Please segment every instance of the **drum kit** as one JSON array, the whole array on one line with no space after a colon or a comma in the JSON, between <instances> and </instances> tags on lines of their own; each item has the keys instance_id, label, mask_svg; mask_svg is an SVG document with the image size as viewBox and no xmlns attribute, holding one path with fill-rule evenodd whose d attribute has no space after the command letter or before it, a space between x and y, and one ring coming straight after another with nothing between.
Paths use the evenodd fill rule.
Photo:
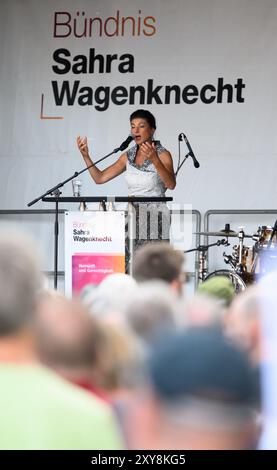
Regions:
<instances>
[{"instance_id":1,"label":"drum kit","mask_svg":"<svg viewBox=\"0 0 277 470\"><path fill-rule=\"evenodd\" d=\"M212 277L219 276L229 277L237 293L244 290L247 285L255 283L259 277L274 269L277 269L277 220L274 227L268 226L259 226L257 232L253 234L245 234L243 227L236 232L230 229L230 225L226 224L223 230L212 232L195 232L196 234L211 237L217 237L220 239L215 243L205 245L201 245L194 249L187 251L199 251L199 261L198 280L202 282ZM229 238L237 238L238 242L232 247L232 254L223 253L224 262L228 265L228 269L220 269L207 274L207 253L209 248L213 246L230 246ZM253 246L245 245L245 239L252 239L254 242Z\"/></svg>"}]
</instances>

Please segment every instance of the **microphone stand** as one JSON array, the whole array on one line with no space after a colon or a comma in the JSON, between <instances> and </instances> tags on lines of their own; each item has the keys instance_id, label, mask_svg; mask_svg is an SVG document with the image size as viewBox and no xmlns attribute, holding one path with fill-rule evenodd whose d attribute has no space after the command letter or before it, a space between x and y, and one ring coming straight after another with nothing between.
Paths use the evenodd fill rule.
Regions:
<instances>
[{"instance_id":1,"label":"microphone stand","mask_svg":"<svg viewBox=\"0 0 277 470\"><path fill-rule=\"evenodd\" d=\"M64 185L92 167L99 163L120 150L125 150L120 147L116 148L111 152L98 160L87 167L78 172L77 171L71 176L45 192L40 196L28 203L27 206L30 207L48 195L52 195L56 197L55 206L55 212L54 235L54 288L57 289L58 265L58 241L59 231L58 208L58 199L61 194L60 188L64 186Z\"/></svg>"},{"instance_id":2,"label":"microphone stand","mask_svg":"<svg viewBox=\"0 0 277 470\"><path fill-rule=\"evenodd\" d=\"M178 173L182 166L185 162L188 157L190 156L190 152L188 152L185 156L181 164L178 164L178 165L177 169L175 173L175 177L177 177Z\"/></svg>"},{"instance_id":3,"label":"microphone stand","mask_svg":"<svg viewBox=\"0 0 277 470\"><path fill-rule=\"evenodd\" d=\"M28 208L29 207L36 203L43 198L49 195L54 195L55 197L59 197L61 193L58 189L62 187L67 183L78 176L92 167L96 165L113 154L119 151L120 149L121 148L116 148L111 152L95 162L95 163L92 162L89 166L85 168L78 172L77 171L70 177L66 179L52 188L48 190L43 194L27 204Z\"/></svg>"},{"instance_id":4,"label":"microphone stand","mask_svg":"<svg viewBox=\"0 0 277 470\"><path fill-rule=\"evenodd\" d=\"M175 176L176 178L182 166L185 162L188 157L190 156L190 152L187 153L183 159L183 160L180 164L180 143L182 139L182 134L179 134L178 139L178 162L177 169L175 173Z\"/></svg>"}]
</instances>

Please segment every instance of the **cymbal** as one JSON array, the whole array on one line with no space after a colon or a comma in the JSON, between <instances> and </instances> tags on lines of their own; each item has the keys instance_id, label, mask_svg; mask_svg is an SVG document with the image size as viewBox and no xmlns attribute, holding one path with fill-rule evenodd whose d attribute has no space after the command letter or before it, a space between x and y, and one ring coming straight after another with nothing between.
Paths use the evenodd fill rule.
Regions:
<instances>
[{"instance_id":1,"label":"cymbal","mask_svg":"<svg viewBox=\"0 0 277 470\"><path fill-rule=\"evenodd\" d=\"M223 231L213 232L194 232L194 234L202 235L206 236L225 237L239 237L239 233L231 230L232 231L227 231L221 230ZM244 238L252 238L253 235L244 234Z\"/></svg>"}]
</instances>

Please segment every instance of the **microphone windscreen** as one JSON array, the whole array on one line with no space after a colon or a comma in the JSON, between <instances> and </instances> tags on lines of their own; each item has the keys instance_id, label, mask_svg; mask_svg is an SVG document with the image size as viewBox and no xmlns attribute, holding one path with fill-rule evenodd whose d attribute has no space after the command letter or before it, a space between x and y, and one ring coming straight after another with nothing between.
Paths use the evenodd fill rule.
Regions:
<instances>
[{"instance_id":1,"label":"microphone windscreen","mask_svg":"<svg viewBox=\"0 0 277 470\"><path fill-rule=\"evenodd\" d=\"M125 150L133 139L133 136L131 135L129 135L127 139L123 142L119 148L121 151Z\"/></svg>"}]
</instances>

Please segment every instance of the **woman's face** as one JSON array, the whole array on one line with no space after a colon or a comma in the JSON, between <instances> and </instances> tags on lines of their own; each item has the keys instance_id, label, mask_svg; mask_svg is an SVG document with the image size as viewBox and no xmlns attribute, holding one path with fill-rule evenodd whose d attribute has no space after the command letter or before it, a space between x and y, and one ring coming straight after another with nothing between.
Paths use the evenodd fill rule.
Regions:
<instances>
[{"instance_id":1,"label":"woman's face","mask_svg":"<svg viewBox=\"0 0 277 470\"><path fill-rule=\"evenodd\" d=\"M131 121L131 133L137 145L141 145L142 143L147 141L151 141L155 129L151 128L149 124L145 119L140 118L136 118Z\"/></svg>"}]
</instances>

